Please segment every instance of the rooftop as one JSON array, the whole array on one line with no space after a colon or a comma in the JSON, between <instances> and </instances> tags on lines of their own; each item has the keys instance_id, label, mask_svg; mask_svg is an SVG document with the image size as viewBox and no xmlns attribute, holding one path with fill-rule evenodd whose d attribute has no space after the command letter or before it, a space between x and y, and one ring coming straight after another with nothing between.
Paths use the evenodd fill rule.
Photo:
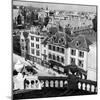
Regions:
<instances>
[{"instance_id":1,"label":"rooftop","mask_svg":"<svg viewBox=\"0 0 100 100\"><path fill-rule=\"evenodd\" d=\"M79 49L77 50L89 51L89 45L91 45L93 43L89 41L91 40L87 39L84 35L78 35L77 37L72 40L72 41L68 43L69 47Z\"/></svg>"},{"instance_id":2,"label":"rooftop","mask_svg":"<svg viewBox=\"0 0 100 100\"><path fill-rule=\"evenodd\" d=\"M73 38L71 38L68 34L61 32L57 32L56 34L51 36L52 37L46 37L42 43L45 44L52 44L61 46L67 48L69 47L74 48L85 51L89 51L89 45L93 44L92 43L85 35L81 35L81 34Z\"/></svg>"}]
</instances>

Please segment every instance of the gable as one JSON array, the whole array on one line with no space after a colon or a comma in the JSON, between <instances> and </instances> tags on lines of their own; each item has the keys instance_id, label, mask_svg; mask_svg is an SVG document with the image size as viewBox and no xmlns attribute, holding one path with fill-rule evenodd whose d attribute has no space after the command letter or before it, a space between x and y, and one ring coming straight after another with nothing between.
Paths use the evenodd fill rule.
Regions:
<instances>
[{"instance_id":1,"label":"gable","mask_svg":"<svg viewBox=\"0 0 100 100\"><path fill-rule=\"evenodd\" d=\"M79 35L79 36L75 38L72 42L69 43L69 47L75 48L81 50L85 51L89 51L89 45L93 44L83 35Z\"/></svg>"}]
</instances>

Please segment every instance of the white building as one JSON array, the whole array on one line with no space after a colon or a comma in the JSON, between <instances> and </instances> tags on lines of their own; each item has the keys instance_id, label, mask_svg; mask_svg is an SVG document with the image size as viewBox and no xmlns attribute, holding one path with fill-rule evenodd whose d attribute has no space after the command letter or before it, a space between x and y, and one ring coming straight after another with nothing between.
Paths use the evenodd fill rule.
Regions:
<instances>
[{"instance_id":1,"label":"white building","mask_svg":"<svg viewBox=\"0 0 100 100\"><path fill-rule=\"evenodd\" d=\"M92 64L91 61L92 58L96 60L96 59L92 57L94 57L92 53L93 53L92 50L95 50L91 44L93 44L83 35L79 35L76 37L71 38L68 34L62 32L58 32L53 35L48 34L48 30L45 27L41 30L40 31L39 27L33 26L29 32L29 53L31 61L35 62L39 64L40 64L44 61L45 62L53 61L55 64L56 65L57 63L60 64L55 67L59 69L62 72L64 72L64 67L65 67L74 63L75 64L80 68L87 72L88 77L86 78L91 79L91 74L94 75L93 78L94 81L96 78L96 68L93 67L96 67L96 62L95 60L95 64ZM93 61L94 63L94 60Z\"/></svg>"},{"instance_id":2,"label":"white building","mask_svg":"<svg viewBox=\"0 0 100 100\"><path fill-rule=\"evenodd\" d=\"M29 37L30 43L29 41L30 45L29 43L30 50L29 54L31 55L31 60L33 60L33 62L38 62L36 63L41 64L42 59L43 57L42 58L43 55L41 54L45 53L43 52L45 48L42 44L41 46L43 39L45 38L46 32L45 34L46 31L45 30L40 32L40 31L39 27L33 27L35 26L31 27L31 29L29 33ZM46 53L46 51L44 52Z\"/></svg>"},{"instance_id":3,"label":"white building","mask_svg":"<svg viewBox=\"0 0 100 100\"><path fill-rule=\"evenodd\" d=\"M88 59L89 57L88 62L88 64L87 71L88 69L87 74L88 74L87 77L88 75L87 79L97 81L97 63L96 65L97 61L97 55L96 51L97 51L96 47L96 43L92 43L94 44L90 45L90 52L88 54Z\"/></svg>"},{"instance_id":4,"label":"white building","mask_svg":"<svg viewBox=\"0 0 100 100\"><path fill-rule=\"evenodd\" d=\"M87 71L87 67L88 61L87 63L89 49L89 45L92 43L86 38L84 37L86 36L80 35L74 39L72 40L68 35L64 33L58 32L46 41L48 46L48 53L47 58L48 56L48 61L51 60L61 64L64 66L70 65L70 64L74 63L78 66L86 71Z\"/></svg>"}]
</instances>

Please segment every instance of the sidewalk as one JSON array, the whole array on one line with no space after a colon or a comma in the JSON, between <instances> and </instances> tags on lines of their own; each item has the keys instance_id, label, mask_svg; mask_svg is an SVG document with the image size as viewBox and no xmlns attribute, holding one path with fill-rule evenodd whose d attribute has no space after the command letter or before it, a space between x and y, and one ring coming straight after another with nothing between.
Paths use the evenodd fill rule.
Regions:
<instances>
[{"instance_id":1,"label":"sidewalk","mask_svg":"<svg viewBox=\"0 0 100 100\"><path fill-rule=\"evenodd\" d=\"M37 67L35 68L34 66L34 69L38 72L38 76L52 76L50 77L54 76L58 77L57 76L65 77L67 75L60 74L53 70L54 69L43 67L45 66L40 65L36 63L32 64L32 62L28 60L26 62L24 58L25 57L18 56L20 55L13 54L13 65L15 65L19 59L23 65L31 65L29 66L35 65Z\"/></svg>"}]
</instances>

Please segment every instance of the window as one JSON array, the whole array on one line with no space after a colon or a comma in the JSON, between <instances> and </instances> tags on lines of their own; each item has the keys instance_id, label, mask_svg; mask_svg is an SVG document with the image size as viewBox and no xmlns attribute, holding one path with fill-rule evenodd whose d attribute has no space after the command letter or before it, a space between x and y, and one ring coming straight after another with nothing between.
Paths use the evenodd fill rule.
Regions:
<instances>
[{"instance_id":1,"label":"window","mask_svg":"<svg viewBox=\"0 0 100 100\"><path fill-rule=\"evenodd\" d=\"M57 47L57 51L59 52L59 47Z\"/></svg>"},{"instance_id":2,"label":"window","mask_svg":"<svg viewBox=\"0 0 100 100\"><path fill-rule=\"evenodd\" d=\"M43 46L46 47L46 45Z\"/></svg>"},{"instance_id":3,"label":"window","mask_svg":"<svg viewBox=\"0 0 100 100\"><path fill-rule=\"evenodd\" d=\"M31 49L31 53L34 54L35 54L35 53L34 49Z\"/></svg>"},{"instance_id":4,"label":"window","mask_svg":"<svg viewBox=\"0 0 100 100\"><path fill-rule=\"evenodd\" d=\"M39 56L40 56L40 51L38 50L36 50L36 55Z\"/></svg>"},{"instance_id":5,"label":"window","mask_svg":"<svg viewBox=\"0 0 100 100\"><path fill-rule=\"evenodd\" d=\"M53 51L55 51L55 46L53 46Z\"/></svg>"},{"instance_id":6,"label":"window","mask_svg":"<svg viewBox=\"0 0 100 100\"><path fill-rule=\"evenodd\" d=\"M75 58L71 58L70 61L71 64L75 64Z\"/></svg>"},{"instance_id":7,"label":"window","mask_svg":"<svg viewBox=\"0 0 100 100\"><path fill-rule=\"evenodd\" d=\"M56 58L54 54L53 55L53 60L56 60Z\"/></svg>"},{"instance_id":8,"label":"window","mask_svg":"<svg viewBox=\"0 0 100 100\"><path fill-rule=\"evenodd\" d=\"M61 57L61 62L64 63L64 59L65 58Z\"/></svg>"},{"instance_id":9,"label":"window","mask_svg":"<svg viewBox=\"0 0 100 100\"><path fill-rule=\"evenodd\" d=\"M74 30L76 30L76 27L74 27Z\"/></svg>"},{"instance_id":10,"label":"window","mask_svg":"<svg viewBox=\"0 0 100 100\"><path fill-rule=\"evenodd\" d=\"M31 40L34 40L34 36L31 36Z\"/></svg>"},{"instance_id":11,"label":"window","mask_svg":"<svg viewBox=\"0 0 100 100\"><path fill-rule=\"evenodd\" d=\"M48 55L51 60L52 58L52 56L49 52L49 55Z\"/></svg>"},{"instance_id":12,"label":"window","mask_svg":"<svg viewBox=\"0 0 100 100\"><path fill-rule=\"evenodd\" d=\"M79 57L84 57L84 52L80 51L79 52Z\"/></svg>"},{"instance_id":13,"label":"window","mask_svg":"<svg viewBox=\"0 0 100 100\"><path fill-rule=\"evenodd\" d=\"M28 49L28 45L26 45L26 52Z\"/></svg>"},{"instance_id":14,"label":"window","mask_svg":"<svg viewBox=\"0 0 100 100\"><path fill-rule=\"evenodd\" d=\"M50 45L48 47L51 51L51 45Z\"/></svg>"},{"instance_id":15,"label":"window","mask_svg":"<svg viewBox=\"0 0 100 100\"><path fill-rule=\"evenodd\" d=\"M39 49L39 44L36 44L36 48Z\"/></svg>"},{"instance_id":16,"label":"window","mask_svg":"<svg viewBox=\"0 0 100 100\"><path fill-rule=\"evenodd\" d=\"M65 54L64 53L64 48L61 48L61 53Z\"/></svg>"},{"instance_id":17,"label":"window","mask_svg":"<svg viewBox=\"0 0 100 100\"><path fill-rule=\"evenodd\" d=\"M66 44L65 43L64 38L61 38L60 40L62 45Z\"/></svg>"},{"instance_id":18,"label":"window","mask_svg":"<svg viewBox=\"0 0 100 100\"><path fill-rule=\"evenodd\" d=\"M39 41L39 37L36 37L36 41Z\"/></svg>"},{"instance_id":19,"label":"window","mask_svg":"<svg viewBox=\"0 0 100 100\"><path fill-rule=\"evenodd\" d=\"M46 60L46 57L44 55L43 60Z\"/></svg>"},{"instance_id":20,"label":"window","mask_svg":"<svg viewBox=\"0 0 100 100\"><path fill-rule=\"evenodd\" d=\"M44 54L46 54L46 50L44 50Z\"/></svg>"},{"instance_id":21,"label":"window","mask_svg":"<svg viewBox=\"0 0 100 100\"><path fill-rule=\"evenodd\" d=\"M78 65L81 67L83 67L83 60L78 60Z\"/></svg>"},{"instance_id":22,"label":"window","mask_svg":"<svg viewBox=\"0 0 100 100\"><path fill-rule=\"evenodd\" d=\"M34 47L34 43L31 43L31 47Z\"/></svg>"},{"instance_id":23,"label":"window","mask_svg":"<svg viewBox=\"0 0 100 100\"><path fill-rule=\"evenodd\" d=\"M81 45L81 41L76 41L76 45L77 47Z\"/></svg>"},{"instance_id":24,"label":"window","mask_svg":"<svg viewBox=\"0 0 100 100\"><path fill-rule=\"evenodd\" d=\"M58 55L57 57L57 61L60 61L60 59Z\"/></svg>"},{"instance_id":25,"label":"window","mask_svg":"<svg viewBox=\"0 0 100 100\"><path fill-rule=\"evenodd\" d=\"M53 40L55 43L56 41L56 37L54 35Z\"/></svg>"},{"instance_id":26,"label":"window","mask_svg":"<svg viewBox=\"0 0 100 100\"><path fill-rule=\"evenodd\" d=\"M76 55L76 50L72 49L71 50L71 55L75 55L74 56Z\"/></svg>"}]
</instances>

